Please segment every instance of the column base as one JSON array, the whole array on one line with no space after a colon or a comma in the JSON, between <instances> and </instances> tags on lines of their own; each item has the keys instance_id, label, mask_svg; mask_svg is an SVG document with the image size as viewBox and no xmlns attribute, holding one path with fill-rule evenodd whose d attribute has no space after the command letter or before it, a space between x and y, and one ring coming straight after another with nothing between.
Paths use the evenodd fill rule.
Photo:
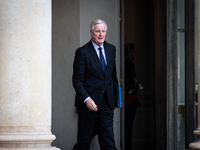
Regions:
<instances>
[{"instance_id":1,"label":"column base","mask_svg":"<svg viewBox=\"0 0 200 150\"><path fill-rule=\"evenodd\" d=\"M29 150L27 149L34 150L58 150L58 148L54 147L51 146L52 141L55 140L56 137L52 134L25 134L21 133L23 134L0 134L0 150Z\"/></svg>"},{"instance_id":2,"label":"column base","mask_svg":"<svg viewBox=\"0 0 200 150\"><path fill-rule=\"evenodd\" d=\"M189 144L190 149L200 150L200 130L198 127L198 129L194 131L194 133L197 137L198 139L199 140L192 143Z\"/></svg>"},{"instance_id":3,"label":"column base","mask_svg":"<svg viewBox=\"0 0 200 150\"><path fill-rule=\"evenodd\" d=\"M47 148L1 148L0 146L0 150L60 150L60 149L55 147Z\"/></svg>"},{"instance_id":4,"label":"column base","mask_svg":"<svg viewBox=\"0 0 200 150\"><path fill-rule=\"evenodd\" d=\"M197 141L189 144L190 149L199 150L200 150L200 141Z\"/></svg>"}]
</instances>

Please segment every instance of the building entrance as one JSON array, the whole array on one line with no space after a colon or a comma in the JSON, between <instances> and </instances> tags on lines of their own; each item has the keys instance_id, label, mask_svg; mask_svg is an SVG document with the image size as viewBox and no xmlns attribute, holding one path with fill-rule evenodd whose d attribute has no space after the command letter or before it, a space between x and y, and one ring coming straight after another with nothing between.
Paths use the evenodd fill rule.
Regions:
<instances>
[{"instance_id":1,"label":"building entrance","mask_svg":"<svg viewBox=\"0 0 200 150\"><path fill-rule=\"evenodd\" d=\"M126 48L133 50L134 45L134 59L136 79L138 83L144 89L139 89L137 92L138 100L141 106L136 109L135 117L133 121L132 128L132 136L126 136L129 133L125 133L125 146L126 147L127 140L131 137L132 150L144 150L150 148L156 148L156 106L155 71L155 57L154 20L154 1L145 1L129 0L125 0L124 3L124 44ZM125 120L128 120L130 118L131 114L127 112L131 105L138 105L135 103L130 105L126 102L128 98L125 93ZM131 70L125 72L124 79L124 83L131 82L125 80L131 80L127 77L131 74ZM125 70L126 70L128 64L126 62ZM128 128L126 124L129 124L125 122L125 128ZM124 65L126 60L124 57Z\"/></svg>"}]
</instances>

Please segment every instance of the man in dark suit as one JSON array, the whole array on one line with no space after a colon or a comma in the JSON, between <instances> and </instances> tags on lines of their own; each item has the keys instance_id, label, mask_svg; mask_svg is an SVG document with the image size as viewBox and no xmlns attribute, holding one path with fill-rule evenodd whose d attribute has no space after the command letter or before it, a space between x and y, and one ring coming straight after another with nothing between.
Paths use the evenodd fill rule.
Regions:
<instances>
[{"instance_id":1,"label":"man in dark suit","mask_svg":"<svg viewBox=\"0 0 200 150\"><path fill-rule=\"evenodd\" d=\"M116 47L106 42L105 40L107 29L107 25L105 21L98 19L91 23L90 29L91 39L88 43L81 47L76 50L74 62L73 67L73 85L76 92L76 98L75 105L78 109L78 129L77 142L74 147L74 150L90 150L90 144L94 136L98 133L98 138L101 150L116 150L114 138L113 125L113 111L116 106L117 108L117 102L118 82L116 72L116 64L115 60L116 56Z\"/></svg>"}]
</instances>

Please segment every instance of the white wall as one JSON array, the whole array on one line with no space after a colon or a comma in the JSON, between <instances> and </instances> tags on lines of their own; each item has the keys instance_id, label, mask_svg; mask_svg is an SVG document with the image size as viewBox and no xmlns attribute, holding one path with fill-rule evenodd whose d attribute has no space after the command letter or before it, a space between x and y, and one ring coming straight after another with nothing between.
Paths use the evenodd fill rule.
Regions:
<instances>
[{"instance_id":1,"label":"white wall","mask_svg":"<svg viewBox=\"0 0 200 150\"><path fill-rule=\"evenodd\" d=\"M61 149L70 150L75 142L76 140L76 132L77 116L74 112L74 98L75 92L72 86L72 74L73 68L72 68L75 49L79 46L80 28L80 22L79 1L77 0L72 1L68 0L58 0L60 1L53 0L52 3L52 112L52 133L56 135L56 140L52 144Z\"/></svg>"}]
</instances>

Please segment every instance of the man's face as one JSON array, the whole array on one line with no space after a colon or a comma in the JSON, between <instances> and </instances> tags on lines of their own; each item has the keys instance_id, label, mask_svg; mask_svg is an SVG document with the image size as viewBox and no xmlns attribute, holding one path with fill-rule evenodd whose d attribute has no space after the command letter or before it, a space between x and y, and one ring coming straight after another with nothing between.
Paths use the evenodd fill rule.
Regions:
<instances>
[{"instance_id":1,"label":"man's face","mask_svg":"<svg viewBox=\"0 0 200 150\"><path fill-rule=\"evenodd\" d=\"M92 41L99 46L101 46L105 40L106 34L106 25L103 23L99 24L94 25L94 30L92 31L90 31L91 37L92 37Z\"/></svg>"}]
</instances>

